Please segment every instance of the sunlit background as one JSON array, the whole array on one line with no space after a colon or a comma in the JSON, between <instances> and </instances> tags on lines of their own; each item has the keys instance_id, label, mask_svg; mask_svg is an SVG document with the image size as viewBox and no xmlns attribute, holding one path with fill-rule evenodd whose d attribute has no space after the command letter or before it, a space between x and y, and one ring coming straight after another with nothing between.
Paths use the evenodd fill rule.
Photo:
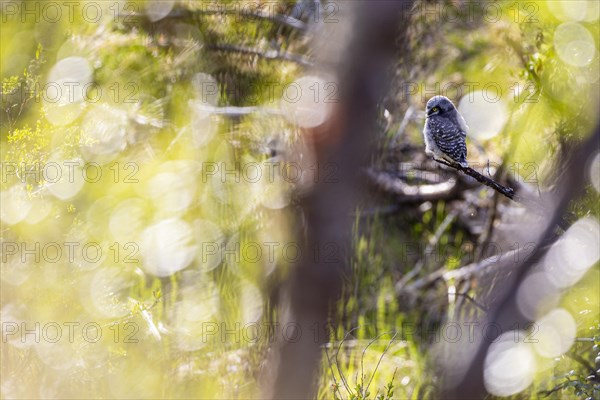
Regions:
<instances>
[{"instance_id":1,"label":"sunlit background","mask_svg":"<svg viewBox=\"0 0 600 400\"><path fill-rule=\"evenodd\" d=\"M311 68L317 44L336 48L337 37L326 34L332 25L349 35L353 26L340 15L335 19L336 3L318 2L323 14L298 13L291 19L320 33L316 38L277 19L239 10L258 10L257 2L148 1L1 2L1 48L2 108L1 135L2 179L0 183L2 260L1 281L2 360L0 395L4 398L259 398L261 373L274 340L279 289L298 256L296 238L304 232L295 197L312 189L315 179L314 151L304 131L327 122L337 99L336 72ZM370 134L381 143L382 152L398 150L397 143L421 150L424 103L433 95L444 94L453 100L469 126L469 162L480 166L505 163L505 175L540 195L552 192L560 154L587 136L598 121L599 47L599 3L595 1L480 2L469 9L458 0L440 3L416 2L408 20L410 39L382 110L385 128ZM452 322L461 285L448 274L441 286L427 287L409 301L397 296L395 284L419 262L419 278L441 268L450 272L489 256L480 249L491 242L504 252L525 245L525 232L539 224L539 217L497 198L487 188L471 186L461 200L446 198L406 205L405 214L361 218L357 209L352 252L345 256L351 268L324 353L319 398L430 398L439 382L431 370L432 355L445 352L433 336L435 323ZM518 309L536 323L502 333L487 354L484 373L486 390L494 396L521 395L515 398L600 398L599 218L600 152L590 161L586 195L571 205L567 219L572 223L518 288ZM290 15L294 6L312 3L273 1L261 5L266 15ZM498 210L489 223L499 231L483 241L478 240L490 226L474 221L492 202ZM421 260L428 242L448 256ZM486 288L473 283L465 293L485 299ZM448 367L460 370L460 361L450 358Z\"/></svg>"}]
</instances>

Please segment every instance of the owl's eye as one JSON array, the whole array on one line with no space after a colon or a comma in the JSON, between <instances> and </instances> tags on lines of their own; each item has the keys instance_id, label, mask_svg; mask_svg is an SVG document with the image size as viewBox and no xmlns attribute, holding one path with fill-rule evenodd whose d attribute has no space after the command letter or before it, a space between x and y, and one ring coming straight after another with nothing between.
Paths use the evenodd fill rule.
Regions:
<instances>
[{"instance_id":1,"label":"owl's eye","mask_svg":"<svg viewBox=\"0 0 600 400\"><path fill-rule=\"evenodd\" d=\"M431 111L435 112L439 111L439 108L437 107L435 107L431 109L433 110Z\"/></svg>"}]
</instances>

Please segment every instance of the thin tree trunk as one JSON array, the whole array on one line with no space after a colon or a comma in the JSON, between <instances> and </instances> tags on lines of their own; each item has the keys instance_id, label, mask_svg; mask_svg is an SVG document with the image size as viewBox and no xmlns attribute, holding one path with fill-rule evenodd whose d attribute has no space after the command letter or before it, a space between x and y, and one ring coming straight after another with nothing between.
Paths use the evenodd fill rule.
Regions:
<instances>
[{"instance_id":1,"label":"thin tree trunk","mask_svg":"<svg viewBox=\"0 0 600 400\"><path fill-rule=\"evenodd\" d=\"M306 237L302 246L302 255L286 284L280 314L280 326L288 331L287 340L282 334L267 367L270 371L264 395L274 399L289 398L302 399L314 397L322 354L321 345L328 340L325 328L330 308L340 296L343 273L348 270L347 259L342 250L349 245L352 219L348 217L355 209L357 198L362 189L361 168L368 159L370 141L376 131L377 103L382 99L389 78L388 69L392 64L395 44L398 39L398 29L405 27L407 20L400 19L405 1L364 1L344 3L341 8L353 7L355 19L349 32L353 35L346 54L338 66L340 100L327 124L304 133L313 137L318 167L324 168L333 165L336 173L333 179L327 179L321 174L312 191L301 200L307 227ZM339 24L347 24L343 9L339 19ZM317 40L332 40L318 34ZM294 328L296 333L292 342L289 337Z\"/></svg>"}]
</instances>

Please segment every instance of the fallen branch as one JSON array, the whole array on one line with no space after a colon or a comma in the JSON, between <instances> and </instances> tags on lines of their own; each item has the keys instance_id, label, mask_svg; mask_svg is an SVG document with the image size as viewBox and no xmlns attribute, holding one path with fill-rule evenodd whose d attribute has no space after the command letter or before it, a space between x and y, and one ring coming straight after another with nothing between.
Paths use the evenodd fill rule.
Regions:
<instances>
[{"instance_id":1,"label":"fallen branch","mask_svg":"<svg viewBox=\"0 0 600 400\"><path fill-rule=\"evenodd\" d=\"M488 257L478 262L467 265L455 270L448 271L443 267L415 281L411 285L402 284L404 285L396 284L396 291L399 295L403 292L412 292L419 290L428 286L439 280L449 281L450 279L460 280L475 276L479 278L494 270L505 268L523 249L519 248L502 254Z\"/></svg>"},{"instance_id":2,"label":"fallen branch","mask_svg":"<svg viewBox=\"0 0 600 400\"><path fill-rule=\"evenodd\" d=\"M470 176L475 179L479 182L495 190L501 194L505 196L514 201L519 201L519 199L515 198L515 194L514 189L502 185L498 183L492 179L485 176L481 174L475 170L469 167L465 167L459 164L452 164L442 160L435 159L436 162L443 164L458 170Z\"/></svg>"},{"instance_id":3,"label":"fallen branch","mask_svg":"<svg viewBox=\"0 0 600 400\"><path fill-rule=\"evenodd\" d=\"M380 189L392 194L396 195L399 202L419 202L444 199L450 198L454 195L457 183L455 178L450 180L437 183L421 185L413 185L409 184L402 179L384 171L375 171L372 167L365 170L366 175L372 183Z\"/></svg>"}]
</instances>

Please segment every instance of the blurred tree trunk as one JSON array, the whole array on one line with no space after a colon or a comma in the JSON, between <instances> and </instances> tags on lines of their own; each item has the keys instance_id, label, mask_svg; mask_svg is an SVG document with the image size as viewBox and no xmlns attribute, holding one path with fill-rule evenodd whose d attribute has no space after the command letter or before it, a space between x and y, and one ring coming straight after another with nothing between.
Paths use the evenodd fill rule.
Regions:
<instances>
[{"instance_id":1,"label":"blurred tree trunk","mask_svg":"<svg viewBox=\"0 0 600 400\"><path fill-rule=\"evenodd\" d=\"M286 284L280 314L280 325L290 333L293 325L296 329L295 341L281 337L267 367L269 371L265 394L272 398L314 398L321 357L321 345L328 340L326 325L330 308L339 297L344 273L348 271L347 259L342 251L349 243L352 220L350 216L356 206L357 197L364 185L359 176L360 169L368 159L370 143L376 131L377 105L381 101L390 78L389 69L392 65L395 45L405 32L405 20L400 17L410 2L388 1L354 2L343 4L339 24L349 24L348 15L344 14L345 8L352 8L353 25L340 28L352 34L347 51L334 66L338 77L340 98L327 123L306 132L313 140L318 168L322 170L328 166L335 166L335 176L325 179L322 173L312 189L301 201L307 228L306 237L301 242L302 255ZM332 40L317 34L315 40Z\"/></svg>"}]
</instances>

